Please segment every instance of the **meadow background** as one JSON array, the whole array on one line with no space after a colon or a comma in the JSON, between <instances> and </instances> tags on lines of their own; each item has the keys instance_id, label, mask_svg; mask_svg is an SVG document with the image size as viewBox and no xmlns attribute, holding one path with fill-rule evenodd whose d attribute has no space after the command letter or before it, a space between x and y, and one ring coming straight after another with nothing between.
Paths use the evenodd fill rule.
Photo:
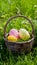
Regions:
<instances>
[{"instance_id":1,"label":"meadow background","mask_svg":"<svg viewBox=\"0 0 37 65\"><path fill-rule=\"evenodd\" d=\"M37 65L37 0L0 0L0 65ZM35 37L34 44L33 51L28 54L22 53L24 54L19 55L17 54L13 54L9 53L6 47L5 47L3 38L4 32L4 27L8 18L14 15L17 15L18 13L19 12L23 15L27 16L31 21L32 19L32 22L34 26L35 33ZM20 28L19 25L22 25L19 23L19 21L22 21L18 19L17 18L16 24L19 24L18 25L18 26L16 25L15 28L18 28L16 29ZM13 26L14 27L13 23L14 25L15 21L14 24L12 21L13 25L12 23L12 26L10 24L10 27L7 28L7 32L10 28L13 28L11 27ZM31 28L28 29L31 30ZM17 22L17 21L18 21L18 22Z\"/></svg>"}]
</instances>

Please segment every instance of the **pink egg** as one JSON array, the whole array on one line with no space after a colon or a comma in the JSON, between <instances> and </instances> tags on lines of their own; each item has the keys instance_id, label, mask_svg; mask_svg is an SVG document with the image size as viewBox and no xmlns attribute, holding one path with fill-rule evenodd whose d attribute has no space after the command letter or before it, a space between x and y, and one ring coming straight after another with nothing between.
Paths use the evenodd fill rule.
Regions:
<instances>
[{"instance_id":1,"label":"pink egg","mask_svg":"<svg viewBox=\"0 0 37 65\"><path fill-rule=\"evenodd\" d=\"M19 38L18 30L16 29L11 29L9 33L9 35L13 35L17 38Z\"/></svg>"}]
</instances>

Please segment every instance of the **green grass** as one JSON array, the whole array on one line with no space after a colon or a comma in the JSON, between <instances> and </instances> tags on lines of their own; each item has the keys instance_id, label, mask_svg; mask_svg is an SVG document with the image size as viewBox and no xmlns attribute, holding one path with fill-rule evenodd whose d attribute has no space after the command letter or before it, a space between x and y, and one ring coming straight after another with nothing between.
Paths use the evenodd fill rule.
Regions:
<instances>
[{"instance_id":1,"label":"green grass","mask_svg":"<svg viewBox=\"0 0 37 65\"><path fill-rule=\"evenodd\" d=\"M36 1L34 0L3 0L5 1L1 0L0 1L0 65L37 65L37 11L36 13L37 9L37 0ZM19 10L21 14L26 16L30 19L31 19L34 26L35 34L35 38L34 43L35 47L33 47L33 51L27 54L23 53L24 54L17 54L9 53L6 47L5 46L3 38L4 34L4 27L8 18L14 15L17 15L17 13ZM22 28L26 28L30 33L32 29L30 23L29 25L28 21L22 18L23 19L20 18L18 18L13 20L8 24L6 32L10 32L8 31L12 28L16 28L19 29ZM25 21L25 24L23 24L23 21ZM20 24L20 22L21 22L21 23Z\"/></svg>"}]
</instances>

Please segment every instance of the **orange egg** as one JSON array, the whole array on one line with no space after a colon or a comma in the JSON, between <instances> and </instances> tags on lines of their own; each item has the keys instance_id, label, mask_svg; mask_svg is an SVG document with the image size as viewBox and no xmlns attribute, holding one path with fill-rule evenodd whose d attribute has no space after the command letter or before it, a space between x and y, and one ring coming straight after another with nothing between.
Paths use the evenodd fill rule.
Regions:
<instances>
[{"instance_id":1,"label":"orange egg","mask_svg":"<svg viewBox=\"0 0 37 65\"><path fill-rule=\"evenodd\" d=\"M15 36L11 35L9 35L7 39L12 42L16 42L17 40L17 38Z\"/></svg>"}]
</instances>

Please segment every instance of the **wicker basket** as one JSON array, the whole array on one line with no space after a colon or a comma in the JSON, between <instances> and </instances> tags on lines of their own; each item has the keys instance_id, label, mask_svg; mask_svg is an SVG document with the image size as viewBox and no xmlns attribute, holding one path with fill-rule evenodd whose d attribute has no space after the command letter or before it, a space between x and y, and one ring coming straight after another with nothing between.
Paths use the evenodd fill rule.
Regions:
<instances>
[{"instance_id":1,"label":"wicker basket","mask_svg":"<svg viewBox=\"0 0 37 65\"><path fill-rule=\"evenodd\" d=\"M30 52L32 48L34 40L34 28L32 23L31 20L29 20L26 16L20 15L15 15L17 16L13 16L8 19L6 24L4 28L4 36L5 44L7 47L9 51L17 52L21 52L19 53L24 52ZM28 20L32 27L32 35L31 33L32 38L30 40L23 42L11 42L6 39L6 34L7 36L6 32L6 28L8 24L13 18L17 18L18 17L22 17Z\"/></svg>"}]
</instances>

